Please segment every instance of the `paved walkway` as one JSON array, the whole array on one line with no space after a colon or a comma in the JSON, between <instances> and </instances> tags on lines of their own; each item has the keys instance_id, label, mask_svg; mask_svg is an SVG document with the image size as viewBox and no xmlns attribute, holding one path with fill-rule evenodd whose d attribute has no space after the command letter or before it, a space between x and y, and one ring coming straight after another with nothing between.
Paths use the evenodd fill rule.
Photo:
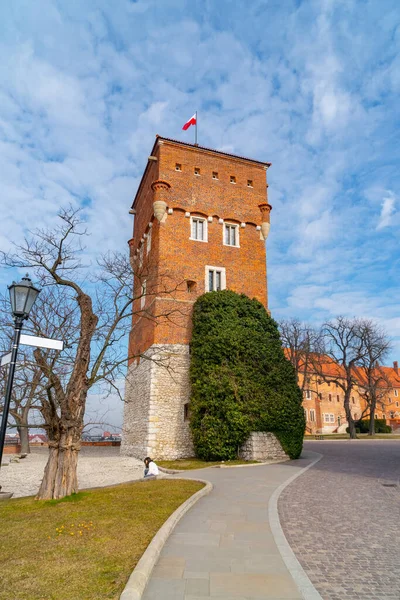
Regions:
<instances>
[{"instance_id":1,"label":"paved walkway","mask_svg":"<svg viewBox=\"0 0 400 600\"><path fill-rule=\"evenodd\" d=\"M281 495L278 504L281 521L287 539L304 569L324 600L399 600L400 596L400 440L357 440L331 441L305 442L305 448L323 454L322 460L288 486Z\"/></svg>"},{"instance_id":2,"label":"paved walkway","mask_svg":"<svg viewBox=\"0 0 400 600\"><path fill-rule=\"evenodd\" d=\"M142 600L203 600L208 597L224 600L248 600L275 599L298 600L303 598L283 561L272 533L268 517L268 502L275 489L310 463L316 456L312 453L305 453L304 458L297 461L272 465L237 468L215 469L210 468L188 473L187 477L207 479L215 485L211 494L201 499L182 519L168 540L161 553Z\"/></svg>"}]
</instances>

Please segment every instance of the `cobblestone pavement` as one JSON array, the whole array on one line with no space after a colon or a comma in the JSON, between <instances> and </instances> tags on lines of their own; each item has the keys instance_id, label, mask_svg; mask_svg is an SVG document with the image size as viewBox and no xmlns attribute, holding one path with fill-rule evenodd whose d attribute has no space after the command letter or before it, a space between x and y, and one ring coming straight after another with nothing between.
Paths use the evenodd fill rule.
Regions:
<instances>
[{"instance_id":1,"label":"cobblestone pavement","mask_svg":"<svg viewBox=\"0 0 400 600\"><path fill-rule=\"evenodd\" d=\"M305 442L305 449L322 453L323 457L316 465L296 480L283 491L278 504L281 524L289 543L310 579L324 600L400 600L400 441L372 440L322 441Z\"/></svg>"}]
</instances>

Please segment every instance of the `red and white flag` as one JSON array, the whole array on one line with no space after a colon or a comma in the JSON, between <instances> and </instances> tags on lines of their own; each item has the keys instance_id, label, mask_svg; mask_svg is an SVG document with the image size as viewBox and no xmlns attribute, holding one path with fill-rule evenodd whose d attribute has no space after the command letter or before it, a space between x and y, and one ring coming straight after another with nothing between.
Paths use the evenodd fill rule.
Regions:
<instances>
[{"instance_id":1,"label":"red and white flag","mask_svg":"<svg viewBox=\"0 0 400 600\"><path fill-rule=\"evenodd\" d=\"M181 128L186 131L191 125L196 125L197 121L197 113L196 113L184 124L185 125Z\"/></svg>"}]
</instances>

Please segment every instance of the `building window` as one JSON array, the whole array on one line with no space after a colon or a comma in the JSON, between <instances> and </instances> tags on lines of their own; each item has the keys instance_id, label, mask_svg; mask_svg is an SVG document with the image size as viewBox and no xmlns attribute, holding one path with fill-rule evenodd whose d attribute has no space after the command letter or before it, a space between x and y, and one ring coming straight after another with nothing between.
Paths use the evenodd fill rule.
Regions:
<instances>
[{"instance_id":1,"label":"building window","mask_svg":"<svg viewBox=\"0 0 400 600\"><path fill-rule=\"evenodd\" d=\"M328 399L330 403L332 400L332 395L330 394L328 394Z\"/></svg>"},{"instance_id":2,"label":"building window","mask_svg":"<svg viewBox=\"0 0 400 600\"><path fill-rule=\"evenodd\" d=\"M236 184L236 177L231 175L230 178L230 183L235 184Z\"/></svg>"},{"instance_id":3,"label":"building window","mask_svg":"<svg viewBox=\"0 0 400 600\"><path fill-rule=\"evenodd\" d=\"M141 287L141 297L140 301L141 305L141 309L143 309L145 305L146 299L147 285L147 281L145 280L143 280Z\"/></svg>"},{"instance_id":4,"label":"building window","mask_svg":"<svg viewBox=\"0 0 400 600\"><path fill-rule=\"evenodd\" d=\"M178 163L176 163L175 168L176 171L181 171L182 169L182 165Z\"/></svg>"},{"instance_id":5,"label":"building window","mask_svg":"<svg viewBox=\"0 0 400 600\"><path fill-rule=\"evenodd\" d=\"M212 178L216 180L218 180L218 172L212 172Z\"/></svg>"},{"instance_id":6,"label":"building window","mask_svg":"<svg viewBox=\"0 0 400 600\"><path fill-rule=\"evenodd\" d=\"M335 418L334 414L326 413L324 415L324 422L327 423L335 423Z\"/></svg>"},{"instance_id":7,"label":"building window","mask_svg":"<svg viewBox=\"0 0 400 600\"><path fill-rule=\"evenodd\" d=\"M224 226L224 245L239 247L239 226L235 224L229 224L225 223Z\"/></svg>"},{"instance_id":8,"label":"building window","mask_svg":"<svg viewBox=\"0 0 400 600\"><path fill-rule=\"evenodd\" d=\"M196 176L200 176L200 168L196 167L194 169L194 173Z\"/></svg>"},{"instance_id":9,"label":"building window","mask_svg":"<svg viewBox=\"0 0 400 600\"><path fill-rule=\"evenodd\" d=\"M315 422L315 411L314 409L310 409L309 414L309 418L310 422Z\"/></svg>"},{"instance_id":10,"label":"building window","mask_svg":"<svg viewBox=\"0 0 400 600\"><path fill-rule=\"evenodd\" d=\"M206 270L205 287L206 292L217 291L222 290L226 288L226 272L224 267L218 267L206 266Z\"/></svg>"},{"instance_id":11,"label":"building window","mask_svg":"<svg viewBox=\"0 0 400 600\"><path fill-rule=\"evenodd\" d=\"M247 180L247 186L252 188L253 186L253 181L251 180Z\"/></svg>"},{"instance_id":12,"label":"building window","mask_svg":"<svg viewBox=\"0 0 400 600\"><path fill-rule=\"evenodd\" d=\"M394 411L390 411L390 418L393 419L394 417Z\"/></svg>"},{"instance_id":13,"label":"building window","mask_svg":"<svg viewBox=\"0 0 400 600\"><path fill-rule=\"evenodd\" d=\"M312 397L311 392L310 390L306 390L305 394L306 398L307 399L311 399Z\"/></svg>"},{"instance_id":14,"label":"building window","mask_svg":"<svg viewBox=\"0 0 400 600\"><path fill-rule=\"evenodd\" d=\"M399 407L399 403L398 400L396 403L396 407Z\"/></svg>"},{"instance_id":15,"label":"building window","mask_svg":"<svg viewBox=\"0 0 400 600\"><path fill-rule=\"evenodd\" d=\"M149 230L147 234L147 243L146 252L148 255L151 249L151 243L152 239L151 232L152 234L152 229L149 229Z\"/></svg>"},{"instance_id":16,"label":"building window","mask_svg":"<svg viewBox=\"0 0 400 600\"><path fill-rule=\"evenodd\" d=\"M188 421L190 417L190 414L189 403L185 403L184 406L184 421Z\"/></svg>"},{"instance_id":17,"label":"building window","mask_svg":"<svg viewBox=\"0 0 400 600\"><path fill-rule=\"evenodd\" d=\"M195 217L191 217L191 235L190 239L194 240L199 241L207 242L207 223L206 219Z\"/></svg>"},{"instance_id":18,"label":"building window","mask_svg":"<svg viewBox=\"0 0 400 600\"><path fill-rule=\"evenodd\" d=\"M139 267L141 268L143 265L144 247L144 244L142 243L139 250Z\"/></svg>"},{"instance_id":19,"label":"building window","mask_svg":"<svg viewBox=\"0 0 400 600\"><path fill-rule=\"evenodd\" d=\"M304 409L305 420L308 421L308 416L307 409Z\"/></svg>"},{"instance_id":20,"label":"building window","mask_svg":"<svg viewBox=\"0 0 400 600\"><path fill-rule=\"evenodd\" d=\"M337 395L337 402L340 402L340 397L341 396Z\"/></svg>"},{"instance_id":21,"label":"building window","mask_svg":"<svg viewBox=\"0 0 400 600\"><path fill-rule=\"evenodd\" d=\"M187 292L189 293L193 293L196 289L196 281L191 280L187 280L186 282L187 288Z\"/></svg>"},{"instance_id":22,"label":"building window","mask_svg":"<svg viewBox=\"0 0 400 600\"><path fill-rule=\"evenodd\" d=\"M386 416L383 412L382 415L382 419L386 419Z\"/></svg>"},{"instance_id":23,"label":"building window","mask_svg":"<svg viewBox=\"0 0 400 600\"><path fill-rule=\"evenodd\" d=\"M394 391L394 396L397 397L398 397L398 391L396 388Z\"/></svg>"}]
</instances>

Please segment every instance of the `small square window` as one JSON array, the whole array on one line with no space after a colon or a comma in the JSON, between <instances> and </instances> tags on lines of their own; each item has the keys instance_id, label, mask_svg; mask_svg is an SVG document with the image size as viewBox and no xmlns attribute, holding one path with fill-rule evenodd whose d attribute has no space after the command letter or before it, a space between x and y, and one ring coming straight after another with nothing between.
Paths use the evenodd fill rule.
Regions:
<instances>
[{"instance_id":1,"label":"small square window","mask_svg":"<svg viewBox=\"0 0 400 600\"><path fill-rule=\"evenodd\" d=\"M200 168L196 167L194 169L194 173L196 176L200 176Z\"/></svg>"},{"instance_id":2,"label":"small square window","mask_svg":"<svg viewBox=\"0 0 400 600\"><path fill-rule=\"evenodd\" d=\"M229 224L225 223L224 226L224 243L225 245L238 247L239 245L239 229L238 225L234 224Z\"/></svg>"},{"instance_id":3,"label":"small square window","mask_svg":"<svg viewBox=\"0 0 400 600\"><path fill-rule=\"evenodd\" d=\"M216 180L218 180L218 172L212 172L212 178Z\"/></svg>"},{"instance_id":4,"label":"small square window","mask_svg":"<svg viewBox=\"0 0 400 600\"><path fill-rule=\"evenodd\" d=\"M253 186L253 180L247 180L247 186L252 188Z\"/></svg>"},{"instance_id":5,"label":"small square window","mask_svg":"<svg viewBox=\"0 0 400 600\"><path fill-rule=\"evenodd\" d=\"M175 168L176 171L181 171L182 169L182 165L178 163L176 163Z\"/></svg>"},{"instance_id":6,"label":"small square window","mask_svg":"<svg viewBox=\"0 0 400 600\"><path fill-rule=\"evenodd\" d=\"M192 280L187 280L186 282L187 288L187 292L189 293L193 293L196 289L196 282Z\"/></svg>"},{"instance_id":7,"label":"small square window","mask_svg":"<svg viewBox=\"0 0 400 600\"><path fill-rule=\"evenodd\" d=\"M236 184L236 177L231 175L230 178L230 183Z\"/></svg>"}]
</instances>

